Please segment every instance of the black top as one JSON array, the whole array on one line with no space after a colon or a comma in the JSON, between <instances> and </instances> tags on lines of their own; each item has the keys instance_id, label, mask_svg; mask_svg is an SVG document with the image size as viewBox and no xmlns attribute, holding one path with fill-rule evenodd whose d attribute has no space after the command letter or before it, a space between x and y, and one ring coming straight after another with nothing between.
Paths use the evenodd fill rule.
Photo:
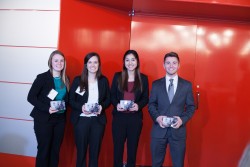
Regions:
<instances>
[{"instance_id":1,"label":"black top","mask_svg":"<svg viewBox=\"0 0 250 167\"><path fill-rule=\"evenodd\" d=\"M148 77L145 75L141 73L141 77L143 89L142 93L140 89L135 91L134 94L135 94L135 98L134 102L138 104L138 112L134 112L142 115L142 108L146 106L148 102L149 98ZM118 112L117 109L117 104L121 101L119 100L124 100L124 93L119 90L118 85L118 80L121 74L121 72L117 72L116 74L115 72L113 79L111 87L111 102L114 107L113 111L113 115L119 114L123 114L122 112Z\"/></svg>"},{"instance_id":2,"label":"black top","mask_svg":"<svg viewBox=\"0 0 250 167\"><path fill-rule=\"evenodd\" d=\"M53 89L55 89L55 87L53 77L50 72L49 70L46 72L42 73L38 75L37 76L33 83L29 92L28 95L27 99L34 107L31 113L30 112L30 116L34 118L34 120L42 121L43 122L48 121L49 117L54 114L49 114L50 102L51 101L53 100L48 97L49 92ZM68 99L68 93L66 93L64 100L67 105Z\"/></svg>"},{"instance_id":3,"label":"black top","mask_svg":"<svg viewBox=\"0 0 250 167\"><path fill-rule=\"evenodd\" d=\"M75 77L69 92L69 102L71 106L72 110L71 115L71 120L73 124L77 123L78 120L82 111L82 107L88 100L89 92L87 91L82 95L76 93L77 88L79 87L80 81L80 76L76 76L78 77ZM99 121L104 124L106 124L107 119L106 118L105 110L110 104L110 90L108 81L106 77L105 76L101 76L98 80L98 104L102 106L102 110L100 115L98 115Z\"/></svg>"}]
</instances>

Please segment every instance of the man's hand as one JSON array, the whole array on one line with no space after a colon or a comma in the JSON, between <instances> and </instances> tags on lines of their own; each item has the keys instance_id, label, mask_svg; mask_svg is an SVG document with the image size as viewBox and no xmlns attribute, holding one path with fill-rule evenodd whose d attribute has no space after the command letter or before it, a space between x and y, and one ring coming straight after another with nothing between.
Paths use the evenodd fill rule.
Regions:
<instances>
[{"instance_id":1,"label":"man's hand","mask_svg":"<svg viewBox=\"0 0 250 167\"><path fill-rule=\"evenodd\" d=\"M158 116L156 120L158 123L160 127L165 128L165 126L163 124L163 118L166 116Z\"/></svg>"},{"instance_id":2,"label":"man's hand","mask_svg":"<svg viewBox=\"0 0 250 167\"><path fill-rule=\"evenodd\" d=\"M176 129L178 129L183 123L180 117L178 116L174 116L174 118L177 118L177 121L173 124L170 126Z\"/></svg>"}]
</instances>

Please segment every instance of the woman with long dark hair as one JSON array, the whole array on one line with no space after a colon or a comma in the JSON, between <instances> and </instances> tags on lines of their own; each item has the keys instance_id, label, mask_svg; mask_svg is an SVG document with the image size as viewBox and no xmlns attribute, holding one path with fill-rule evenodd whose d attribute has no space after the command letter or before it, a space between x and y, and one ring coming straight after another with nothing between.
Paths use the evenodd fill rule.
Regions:
<instances>
[{"instance_id":1,"label":"woman with long dark hair","mask_svg":"<svg viewBox=\"0 0 250 167\"><path fill-rule=\"evenodd\" d=\"M73 82L69 95L69 102L72 108L71 119L74 129L75 141L77 150L77 154L76 167L86 167L86 158L87 150L89 147L89 156L88 167L98 167L98 159L105 128L106 122L106 117L105 110L110 104L110 91L108 81L106 77L102 75L101 70L101 64L100 57L96 52L91 52L86 55L84 59L84 67L81 75L76 77Z\"/></svg>"},{"instance_id":2,"label":"woman with long dark hair","mask_svg":"<svg viewBox=\"0 0 250 167\"><path fill-rule=\"evenodd\" d=\"M112 114L113 114L112 130L114 146L114 167L123 167L123 158L124 146L126 140L127 142L127 163L126 167L135 167L136 163L136 156L139 139L141 133L142 125L142 108L146 106L148 102L148 77L140 72L140 63L138 53L134 50L129 50L125 52L123 59L123 68L121 72L118 72L114 75L111 88L111 102L114 107Z\"/></svg>"}]
</instances>

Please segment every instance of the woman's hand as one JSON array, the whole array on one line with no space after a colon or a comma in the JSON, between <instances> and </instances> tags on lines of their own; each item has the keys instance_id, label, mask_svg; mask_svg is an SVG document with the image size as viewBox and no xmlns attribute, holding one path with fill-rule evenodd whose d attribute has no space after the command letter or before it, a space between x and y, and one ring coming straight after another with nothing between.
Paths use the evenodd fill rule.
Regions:
<instances>
[{"instance_id":1,"label":"woman's hand","mask_svg":"<svg viewBox=\"0 0 250 167\"><path fill-rule=\"evenodd\" d=\"M117 110L121 112L126 111L125 109L120 106L120 103L118 103L117 108Z\"/></svg>"},{"instance_id":2,"label":"woman's hand","mask_svg":"<svg viewBox=\"0 0 250 167\"><path fill-rule=\"evenodd\" d=\"M58 110L51 107L49 109L49 113L52 114L58 112Z\"/></svg>"},{"instance_id":3,"label":"woman's hand","mask_svg":"<svg viewBox=\"0 0 250 167\"><path fill-rule=\"evenodd\" d=\"M138 111L139 107L138 108L138 104L134 103L130 109L129 107L129 111Z\"/></svg>"},{"instance_id":4,"label":"woman's hand","mask_svg":"<svg viewBox=\"0 0 250 167\"><path fill-rule=\"evenodd\" d=\"M101 114L102 108L102 106L100 105L98 105L98 112L96 112L96 116L97 115Z\"/></svg>"},{"instance_id":5,"label":"woman's hand","mask_svg":"<svg viewBox=\"0 0 250 167\"><path fill-rule=\"evenodd\" d=\"M83 105L82 108L82 112L87 115L91 114L92 113L85 110L85 105Z\"/></svg>"}]
</instances>

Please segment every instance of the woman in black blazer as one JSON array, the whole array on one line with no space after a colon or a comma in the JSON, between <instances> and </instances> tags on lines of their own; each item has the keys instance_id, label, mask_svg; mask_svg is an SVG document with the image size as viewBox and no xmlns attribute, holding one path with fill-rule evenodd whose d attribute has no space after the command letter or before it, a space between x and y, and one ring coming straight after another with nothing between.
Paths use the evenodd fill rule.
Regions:
<instances>
[{"instance_id":1,"label":"woman in black blazer","mask_svg":"<svg viewBox=\"0 0 250 167\"><path fill-rule=\"evenodd\" d=\"M63 139L65 126L65 119L66 107L65 103L68 103L68 98L69 82L65 72L66 70L66 61L64 56L62 52L56 50L51 53L48 62L49 69L48 71L38 75L32 85L30 90L28 94L28 100L34 107L30 115L30 116L34 118L34 129L38 144L37 149L38 149L36 159L36 167L58 167L60 147ZM51 105L52 103L59 106Z\"/></svg>"},{"instance_id":2,"label":"woman in black blazer","mask_svg":"<svg viewBox=\"0 0 250 167\"><path fill-rule=\"evenodd\" d=\"M114 146L114 167L123 167L123 160L124 144L127 139L127 163L126 167L135 167L136 163L136 156L139 139L141 133L142 125L142 108L146 106L148 102L148 79L146 75L140 73L140 66L139 57L136 51L132 50L128 50L124 55L123 60L123 68L122 72L115 73L112 83L111 90L111 102L114 107L113 112L112 130ZM123 105L125 104L120 100L129 100L125 102L131 102L133 103Z\"/></svg>"},{"instance_id":3,"label":"woman in black blazer","mask_svg":"<svg viewBox=\"0 0 250 167\"><path fill-rule=\"evenodd\" d=\"M105 128L106 122L106 117L105 110L110 104L110 91L108 81L106 77L102 75L100 65L101 67L100 57L97 53L91 52L85 56L84 61L84 67L81 76L77 76L74 80L69 94L69 102L72 108L71 116L71 120L73 124L74 128L75 141L77 150L77 156L76 167L86 167L86 157L87 149L89 146L89 158L88 167L98 167L98 159Z\"/></svg>"}]
</instances>

